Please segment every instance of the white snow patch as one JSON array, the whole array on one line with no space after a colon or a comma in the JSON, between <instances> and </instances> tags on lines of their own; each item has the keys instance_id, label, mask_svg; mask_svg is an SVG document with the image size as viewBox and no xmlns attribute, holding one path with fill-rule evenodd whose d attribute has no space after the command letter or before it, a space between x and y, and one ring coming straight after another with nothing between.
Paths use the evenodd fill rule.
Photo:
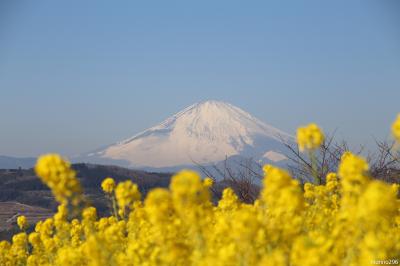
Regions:
<instances>
[{"instance_id":1,"label":"white snow patch","mask_svg":"<svg viewBox=\"0 0 400 266\"><path fill-rule=\"evenodd\" d=\"M286 156L281 153L273 151L267 151L263 156L263 158L265 158L273 162L277 162L289 159Z\"/></svg>"}]
</instances>

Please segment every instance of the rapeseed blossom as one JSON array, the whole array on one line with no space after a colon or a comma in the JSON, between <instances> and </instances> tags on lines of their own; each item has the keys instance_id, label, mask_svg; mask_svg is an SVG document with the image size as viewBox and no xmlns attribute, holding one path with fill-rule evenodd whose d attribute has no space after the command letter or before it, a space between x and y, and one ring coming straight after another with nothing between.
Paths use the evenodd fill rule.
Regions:
<instances>
[{"instance_id":1,"label":"rapeseed blossom","mask_svg":"<svg viewBox=\"0 0 400 266\"><path fill-rule=\"evenodd\" d=\"M23 230L27 229L28 224L27 220L25 216L18 216L17 219L17 224L20 229Z\"/></svg>"},{"instance_id":2,"label":"rapeseed blossom","mask_svg":"<svg viewBox=\"0 0 400 266\"><path fill-rule=\"evenodd\" d=\"M109 177L105 179L104 179L102 183L101 184L102 190L106 193L111 194L114 190L116 185L114 179L110 177Z\"/></svg>"},{"instance_id":3,"label":"rapeseed blossom","mask_svg":"<svg viewBox=\"0 0 400 266\"><path fill-rule=\"evenodd\" d=\"M133 206L132 204L136 201L140 200L141 196L141 194L139 190L137 185L133 183L129 180L128 180L118 184L115 189L115 195L117 203L119 207L119 215L124 218L126 211L127 208L132 208Z\"/></svg>"},{"instance_id":4,"label":"rapeseed blossom","mask_svg":"<svg viewBox=\"0 0 400 266\"><path fill-rule=\"evenodd\" d=\"M396 141L400 143L400 114L398 114L397 119L393 122L392 127L392 134Z\"/></svg>"},{"instance_id":5,"label":"rapeseed blossom","mask_svg":"<svg viewBox=\"0 0 400 266\"><path fill-rule=\"evenodd\" d=\"M35 167L35 172L39 177L52 191L57 201L61 204L69 204L76 207L82 203L82 189L76 175L75 171L70 167L70 163L57 154L47 154L39 158Z\"/></svg>"},{"instance_id":6,"label":"rapeseed blossom","mask_svg":"<svg viewBox=\"0 0 400 266\"><path fill-rule=\"evenodd\" d=\"M308 125L307 126L298 128L297 133L297 141L299 148L300 151L309 150L314 150L320 147L325 139L324 135L322 131L316 124L312 123Z\"/></svg>"},{"instance_id":7,"label":"rapeseed blossom","mask_svg":"<svg viewBox=\"0 0 400 266\"><path fill-rule=\"evenodd\" d=\"M207 177L203 180L203 184L207 187L212 187L214 183L214 180L208 177Z\"/></svg>"}]
</instances>

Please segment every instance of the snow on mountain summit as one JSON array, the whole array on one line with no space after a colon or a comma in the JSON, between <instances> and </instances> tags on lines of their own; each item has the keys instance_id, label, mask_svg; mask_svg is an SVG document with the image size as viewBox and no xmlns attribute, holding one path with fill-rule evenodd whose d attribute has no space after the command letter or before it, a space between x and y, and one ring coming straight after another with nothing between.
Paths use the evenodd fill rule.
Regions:
<instances>
[{"instance_id":1,"label":"snow on mountain summit","mask_svg":"<svg viewBox=\"0 0 400 266\"><path fill-rule=\"evenodd\" d=\"M204 101L190 106L159 124L127 139L90 154L87 156L101 160L112 160L133 167L153 167L157 168L178 166L182 165L207 164L221 161L228 157L236 155L255 158L268 158L264 155L269 151L279 154L283 149L282 140L289 141L293 138L288 134L262 122L241 109L228 103L217 101Z\"/></svg>"}]
</instances>

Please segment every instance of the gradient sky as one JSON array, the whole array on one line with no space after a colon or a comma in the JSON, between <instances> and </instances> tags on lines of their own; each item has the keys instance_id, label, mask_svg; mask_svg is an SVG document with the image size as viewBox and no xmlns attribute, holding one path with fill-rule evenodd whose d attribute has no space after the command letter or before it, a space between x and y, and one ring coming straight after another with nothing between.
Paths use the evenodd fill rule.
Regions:
<instances>
[{"instance_id":1,"label":"gradient sky","mask_svg":"<svg viewBox=\"0 0 400 266\"><path fill-rule=\"evenodd\" d=\"M88 151L130 136L157 123L194 102L209 99L223 100L238 106L264 121L292 134L298 126L310 122L318 122L328 133L337 128L337 137L349 140L353 145L370 144L374 137L382 139L389 136L389 128L400 108L400 6L396 0L284 1L204 1L128 1L70 0L66 1L44 0L3 0L0 5L0 155L33 156L46 152L59 152L67 156Z\"/></svg>"}]
</instances>

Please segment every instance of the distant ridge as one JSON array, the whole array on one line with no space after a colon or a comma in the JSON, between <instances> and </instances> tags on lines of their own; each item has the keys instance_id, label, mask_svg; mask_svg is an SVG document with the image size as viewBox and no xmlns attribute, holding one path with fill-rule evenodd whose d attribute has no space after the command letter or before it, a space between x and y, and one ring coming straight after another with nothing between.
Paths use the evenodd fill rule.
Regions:
<instances>
[{"instance_id":1,"label":"distant ridge","mask_svg":"<svg viewBox=\"0 0 400 266\"><path fill-rule=\"evenodd\" d=\"M1 156L0 154L0 169L16 169L22 167L20 168L26 169L31 168L35 165L36 161L36 158L26 157L28 158L22 158L6 156Z\"/></svg>"}]
</instances>

